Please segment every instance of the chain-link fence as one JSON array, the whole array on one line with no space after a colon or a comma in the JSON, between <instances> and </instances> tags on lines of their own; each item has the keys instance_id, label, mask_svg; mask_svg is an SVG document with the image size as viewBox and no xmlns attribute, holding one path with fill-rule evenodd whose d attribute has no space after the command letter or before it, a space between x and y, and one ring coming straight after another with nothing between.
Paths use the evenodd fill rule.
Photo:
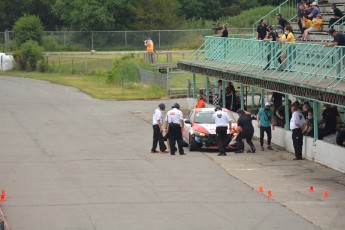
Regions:
<instances>
[{"instance_id":1,"label":"chain-link fence","mask_svg":"<svg viewBox=\"0 0 345 230\"><path fill-rule=\"evenodd\" d=\"M191 30L154 30L132 31L95 31L91 32L85 31L45 31L43 41L46 51L72 51L101 50L105 51L114 50L145 50L144 42L148 37L152 39L155 45L155 49L159 50L172 49L191 49L199 47L202 43L205 37L213 34L212 29L195 29ZM229 28L229 37L244 38L248 38L253 37L252 30L251 28ZM13 31L8 31L0 33L0 45L10 48L13 47Z\"/></svg>"}]
</instances>

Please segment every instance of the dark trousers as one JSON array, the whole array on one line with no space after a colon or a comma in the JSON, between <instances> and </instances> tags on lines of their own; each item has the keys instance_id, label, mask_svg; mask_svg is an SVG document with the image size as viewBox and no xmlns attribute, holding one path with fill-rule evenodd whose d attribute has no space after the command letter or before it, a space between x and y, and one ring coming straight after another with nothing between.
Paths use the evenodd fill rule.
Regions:
<instances>
[{"instance_id":1,"label":"dark trousers","mask_svg":"<svg viewBox=\"0 0 345 230\"><path fill-rule=\"evenodd\" d=\"M297 129L293 129L292 132L293 148L294 146L295 154L296 158L302 159L302 155L303 137L302 130L299 128L295 128Z\"/></svg>"},{"instance_id":2,"label":"dark trousers","mask_svg":"<svg viewBox=\"0 0 345 230\"><path fill-rule=\"evenodd\" d=\"M270 145L272 137L272 133L271 126L266 127L260 126L260 142L261 146L263 146L264 134L265 131L267 134L267 145Z\"/></svg>"},{"instance_id":3,"label":"dark trousers","mask_svg":"<svg viewBox=\"0 0 345 230\"><path fill-rule=\"evenodd\" d=\"M227 135L227 131L228 127L217 127L216 129L217 139L217 143L219 150L219 151L221 154L225 154L227 152L225 152Z\"/></svg>"},{"instance_id":4,"label":"dark trousers","mask_svg":"<svg viewBox=\"0 0 345 230\"><path fill-rule=\"evenodd\" d=\"M238 149L243 151L244 147L242 141L244 139L246 139L247 144L248 143L252 150L256 149L255 148L254 145L252 141L252 136L253 138L254 131L250 132L246 131L242 131L237 135L236 140L236 142Z\"/></svg>"},{"instance_id":5,"label":"dark trousers","mask_svg":"<svg viewBox=\"0 0 345 230\"><path fill-rule=\"evenodd\" d=\"M326 129L319 129L318 132L318 139L321 140L326 136L331 135L329 134L336 133Z\"/></svg>"},{"instance_id":6,"label":"dark trousers","mask_svg":"<svg viewBox=\"0 0 345 230\"><path fill-rule=\"evenodd\" d=\"M161 151L165 151L167 148L164 142L164 139L162 133L161 133L158 125L153 125L153 140L152 149L151 149L152 151L156 150L156 148L159 141L160 152Z\"/></svg>"},{"instance_id":7,"label":"dark trousers","mask_svg":"<svg viewBox=\"0 0 345 230\"><path fill-rule=\"evenodd\" d=\"M331 25L335 23L336 21L337 23L338 24L342 23L343 20L339 20L340 18L339 19L335 18L331 18L329 22L329 28L331 28Z\"/></svg>"},{"instance_id":8,"label":"dark trousers","mask_svg":"<svg viewBox=\"0 0 345 230\"><path fill-rule=\"evenodd\" d=\"M180 154L184 154L183 146L182 133L180 124L171 123L169 124L169 128L168 135L169 133L170 144L171 154L175 154L176 149L175 145L177 141L178 149Z\"/></svg>"}]
</instances>

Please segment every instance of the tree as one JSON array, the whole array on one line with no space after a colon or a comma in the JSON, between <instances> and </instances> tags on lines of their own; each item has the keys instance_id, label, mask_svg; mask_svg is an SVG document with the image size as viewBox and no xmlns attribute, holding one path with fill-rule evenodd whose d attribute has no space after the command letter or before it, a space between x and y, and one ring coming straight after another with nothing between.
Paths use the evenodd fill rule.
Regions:
<instances>
[{"instance_id":1,"label":"tree","mask_svg":"<svg viewBox=\"0 0 345 230\"><path fill-rule=\"evenodd\" d=\"M15 23L14 28L13 26L14 39L16 43L17 46L19 47L24 43L29 40L31 40L35 41L39 44L41 45L42 44L43 32L43 26L40 20L37 16L29 15L24 15L24 16L18 19Z\"/></svg>"}]
</instances>

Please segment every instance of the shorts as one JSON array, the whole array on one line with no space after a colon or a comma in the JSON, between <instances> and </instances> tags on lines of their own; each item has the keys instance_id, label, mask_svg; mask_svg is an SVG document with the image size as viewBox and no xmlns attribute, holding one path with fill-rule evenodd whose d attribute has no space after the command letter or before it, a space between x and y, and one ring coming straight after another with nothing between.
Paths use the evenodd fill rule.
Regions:
<instances>
[{"instance_id":1,"label":"shorts","mask_svg":"<svg viewBox=\"0 0 345 230\"><path fill-rule=\"evenodd\" d=\"M318 32L320 31L315 28L311 27L309 28L309 32Z\"/></svg>"}]
</instances>

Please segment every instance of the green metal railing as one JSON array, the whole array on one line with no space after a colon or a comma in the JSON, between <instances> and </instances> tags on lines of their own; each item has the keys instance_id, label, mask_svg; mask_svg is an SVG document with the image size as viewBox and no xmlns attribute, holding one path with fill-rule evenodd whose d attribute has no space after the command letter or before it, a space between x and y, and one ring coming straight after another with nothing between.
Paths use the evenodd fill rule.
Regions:
<instances>
[{"instance_id":1,"label":"green metal railing","mask_svg":"<svg viewBox=\"0 0 345 230\"><path fill-rule=\"evenodd\" d=\"M297 2L296 0L287 0L281 4L274 9L270 12L261 18L253 24L253 33L255 37L257 26L261 24L260 23L261 19L265 19L267 23L267 25L276 25L278 24L278 20L275 18L277 14L281 14L283 18L290 22L291 21L297 16L297 11L298 7Z\"/></svg>"},{"instance_id":2,"label":"green metal railing","mask_svg":"<svg viewBox=\"0 0 345 230\"><path fill-rule=\"evenodd\" d=\"M331 28L333 28L338 31L344 32L345 22L345 14L344 16L335 22L331 25Z\"/></svg>"},{"instance_id":3,"label":"green metal railing","mask_svg":"<svg viewBox=\"0 0 345 230\"><path fill-rule=\"evenodd\" d=\"M191 62L195 65L206 66L210 69L230 71L255 77L267 77L274 78L274 81L280 81L301 83L306 84L319 85L325 88L332 89L345 79L345 47L338 46L332 47L328 47L319 44L299 43L264 42L264 41L249 39L224 38L214 37L206 37L202 46L196 51L192 55L187 62ZM285 52L287 58L282 62L278 61ZM270 69L264 69L269 66Z\"/></svg>"}]
</instances>

